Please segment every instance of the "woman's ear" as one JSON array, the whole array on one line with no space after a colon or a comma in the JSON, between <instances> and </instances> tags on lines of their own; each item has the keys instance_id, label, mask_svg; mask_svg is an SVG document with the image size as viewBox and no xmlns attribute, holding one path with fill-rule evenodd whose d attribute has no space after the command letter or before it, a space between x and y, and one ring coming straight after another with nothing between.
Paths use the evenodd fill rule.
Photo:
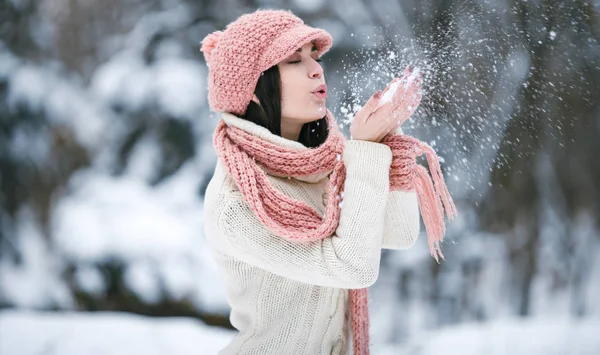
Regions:
<instances>
[{"instance_id":1,"label":"woman's ear","mask_svg":"<svg viewBox=\"0 0 600 355\"><path fill-rule=\"evenodd\" d=\"M253 94L253 96L251 100L253 101L260 106L260 102L256 95L257 94Z\"/></svg>"}]
</instances>

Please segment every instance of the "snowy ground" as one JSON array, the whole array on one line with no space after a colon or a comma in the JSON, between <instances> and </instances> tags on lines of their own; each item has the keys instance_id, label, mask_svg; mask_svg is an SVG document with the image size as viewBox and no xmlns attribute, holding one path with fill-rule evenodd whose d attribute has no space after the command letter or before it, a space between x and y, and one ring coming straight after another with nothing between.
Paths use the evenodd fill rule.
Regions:
<instances>
[{"instance_id":1,"label":"snowy ground","mask_svg":"<svg viewBox=\"0 0 600 355\"><path fill-rule=\"evenodd\" d=\"M234 333L218 328L210 327L196 320L187 318L152 318L124 313L107 312L85 313L43 313L7 310L0 313L0 355L130 355L134 354L155 355L208 355L215 354L229 342Z\"/></svg>"},{"instance_id":2,"label":"snowy ground","mask_svg":"<svg viewBox=\"0 0 600 355\"><path fill-rule=\"evenodd\" d=\"M46 313L12 310L0 311L0 354L5 355L106 355L129 355L134 354L157 355L214 355L229 342L234 332L207 326L196 320L184 318L153 318L123 313L108 312L86 313ZM373 353L385 355L397 354L430 355L436 354L487 355L590 355L600 353L600 319L590 320L569 320L540 319L524 321L509 320L480 325L473 324L447 328L421 337L402 347L395 346L373 347Z\"/></svg>"},{"instance_id":3,"label":"snowy ground","mask_svg":"<svg viewBox=\"0 0 600 355\"><path fill-rule=\"evenodd\" d=\"M551 319L519 320L512 319L481 324L465 324L440 330L432 334L426 334L419 339L415 339L408 345L401 348L387 347L375 353L383 355L401 354L410 355L539 355L595 355L600 354L600 319L590 320L577 320Z\"/></svg>"}]
</instances>

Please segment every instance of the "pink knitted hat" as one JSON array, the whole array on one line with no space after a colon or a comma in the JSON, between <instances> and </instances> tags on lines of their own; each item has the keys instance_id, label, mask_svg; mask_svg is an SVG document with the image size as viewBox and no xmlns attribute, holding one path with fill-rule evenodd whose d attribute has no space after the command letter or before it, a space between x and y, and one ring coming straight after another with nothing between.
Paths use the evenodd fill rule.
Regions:
<instances>
[{"instance_id":1,"label":"pink knitted hat","mask_svg":"<svg viewBox=\"0 0 600 355\"><path fill-rule=\"evenodd\" d=\"M319 56L323 55L332 45L332 36L324 30L305 25L303 21L289 11L281 10L259 10L240 16L237 20L229 24L224 31L216 31L203 38L201 50L204 54L209 69L208 80L208 99L211 110L218 112L226 112L235 114L240 116L244 114L248 105L251 100L261 73L280 62L306 43L312 42L316 45Z\"/></svg>"}]
</instances>

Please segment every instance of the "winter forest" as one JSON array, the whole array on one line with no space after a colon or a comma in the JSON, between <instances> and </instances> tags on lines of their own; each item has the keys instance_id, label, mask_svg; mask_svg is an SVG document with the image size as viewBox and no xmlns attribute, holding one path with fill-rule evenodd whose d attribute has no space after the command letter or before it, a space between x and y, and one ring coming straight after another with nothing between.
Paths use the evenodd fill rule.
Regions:
<instances>
[{"instance_id":1,"label":"winter forest","mask_svg":"<svg viewBox=\"0 0 600 355\"><path fill-rule=\"evenodd\" d=\"M404 132L430 144L439 154L443 172L458 210L441 245L446 259L439 264L429 255L423 227L417 244L407 251L383 251L379 279L370 289L372 354L487 354L493 355L600 354L600 38L600 0L285 0L281 1L119 0L4 0L0 2L0 355L148 354L155 355L216 354L233 337L224 285L203 235L203 195L217 160L211 138L219 117L207 106L207 67L199 47L204 35L223 28L242 14L261 8L290 9L309 25L327 30L333 37L333 46L322 62L331 95L326 103L346 135L349 121L372 93L382 88L409 64L423 73L423 98L417 111L403 126Z\"/></svg>"}]
</instances>

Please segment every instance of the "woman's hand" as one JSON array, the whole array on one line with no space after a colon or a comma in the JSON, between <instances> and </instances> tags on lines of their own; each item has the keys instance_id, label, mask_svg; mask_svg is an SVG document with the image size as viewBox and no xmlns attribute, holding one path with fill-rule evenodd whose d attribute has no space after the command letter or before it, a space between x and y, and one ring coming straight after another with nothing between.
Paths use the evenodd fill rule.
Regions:
<instances>
[{"instance_id":1,"label":"woman's hand","mask_svg":"<svg viewBox=\"0 0 600 355\"><path fill-rule=\"evenodd\" d=\"M387 85L380 99L380 106L381 106L392 97L396 95L400 96L399 104L393 109L392 114L393 118L397 121L397 126L394 131L408 119L416 110L420 104L422 96L421 88L422 76L420 72L413 73L408 66L401 78L395 78L391 83Z\"/></svg>"},{"instance_id":2,"label":"woman's hand","mask_svg":"<svg viewBox=\"0 0 600 355\"><path fill-rule=\"evenodd\" d=\"M407 68L402 78L396 78L386 87L383 96L380 91L376 92L356 114L350 127L350 131L352 139L380 142L387 134L395 132L400 125L415 111L419 104L421 99L421 79L420 75L410 78L410 70ZM395 91L390 99L386 102L379 106L379 101L390 89Z\"/></svg>"}]
</instances>

